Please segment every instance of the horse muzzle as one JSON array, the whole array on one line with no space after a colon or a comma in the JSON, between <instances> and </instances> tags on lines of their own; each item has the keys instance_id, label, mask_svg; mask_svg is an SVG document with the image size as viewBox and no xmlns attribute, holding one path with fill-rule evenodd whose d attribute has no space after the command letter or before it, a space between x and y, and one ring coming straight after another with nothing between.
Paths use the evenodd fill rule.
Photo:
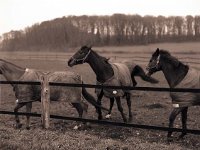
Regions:
<instances>
[{"instance_id":1,"label":"horse muzzle","mask_svg":"<svg viewBox=\"0 0 200 150\"><path fill-rule=\"evenodd\" d=\"M146 68L147 72L146 70L145 74L150 77L153 73L150 68L151 67L148 67Z\"/></svg>"},{"instance_id":2,"label":"horse muzzle","mask_svg":"<svg viewBox=\"0 0 200 150\"><path fill-rule=\"evenodd\" d=\"M153 73L153 72L148 71L147 70L145 74L150 77Z\"/></svg>"},{"instance_id":3,"label":"horse muzzle","mask_svg":"<svg viewBox=\"0 0 200 150\"><path fill-rule=\"evenodd\" d=\"M68 61L68 66L71 67L75 65L76 65L76 61L72 58L71 57Z\"/></svg>"}]
</instances>

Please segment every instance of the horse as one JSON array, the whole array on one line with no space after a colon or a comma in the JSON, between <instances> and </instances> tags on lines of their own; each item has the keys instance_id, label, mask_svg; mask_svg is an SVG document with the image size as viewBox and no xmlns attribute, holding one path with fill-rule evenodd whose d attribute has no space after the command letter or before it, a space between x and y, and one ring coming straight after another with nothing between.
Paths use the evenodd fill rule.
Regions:
<instances>
[{"instance_id":1,"label":"horse","mask_svg":"<svg viewBox=\"0 0 200 150\"><path fill-rule=\"evenodd\" d=\"M140 76L143 80L153 83L158 83L158 81L150 77L148 77L140 66L135 64L131 61L132 62L116 63L110 63L107 58L103 57L99 55L94 51L92 50L90 46L83 46L69 59L68 64L71 67L75 65L86 63L88 63L96 75L96 80L98 85L122 86L136 86L137 83L134 77L136 76ZM110 117L111 115L112 108L115 100L124 122L127 123L132 121L131 100L130 91L123 90L119 89L96 89L95 91L97 95L97 102L100 106L101 104L101 100L103 96L110 98L110 106L108 114L107 113L106 118ZM124 96L126 97L129 113L129 118L128 122L127 119L123 111L123 109L121 105L120 97L122 97ZM102 113L100 108L98 108L98 119L101 120L102 118Z\"/></svg>"},{"instance_id":2,"label":"horse","mask_svg":"<svg viewBox=\"0 0 200 150\"><path fill-rule=\"evenodd\" d=\"M71 103L73 107L77 110L79 117L82 118L87 112L88 107L87 103L82 100L82 96L91 104L97 109L99 107L103 107L98 105L95 99L92 95L87 92L85 88L69 87L59 87L51 86L50 89L50 100L53 101L58 101ZM44 71L37 70L33 69L23 68L12 63L4 60L0 58L0 73L4 76L7 81L39 81L41 80L41 76L44 72ZM19 109L26 105L26 112L30 114L32 107L32 102L39 101L41 101L41 89L40 85L33 85L11 84L15 93L16 101L16 105L13 112L17 113ZM81 84L82 82L80 75L70 71L61 71L59 72L46 72L48 74L48 78L49 82L59 82L74 83ZM16 128L20 128L23 126L22 125L19 118L17 114L15 114ZM30 116L25 116L27 117L26 128L30 130ZM102 109L106 110L108 109L104 108Z\"/></svg>"},{"instance_id":3,"label":"horse","mask_svg":"<svg viewBox=\"0 0 200 150\"><path fill-rule=\"evenodd\" d=\"M153 53L148 65L146 69L147 69L147 75L150 76L154 73L158 71L162 71L168 83L170 88L200 88L199 71L196 70L187 65L180 61L169 53L167 50L164 50L157 48L155 52ZM169 117L169 128L173 128L173 125L177 115L181 113L182 123L182 132L178 139L181 139L188 133L186 132L187 128L187 116L188 108L189 106L198 105L200 104L200 93L191 93L185 92L187 93L170 92L171 100L172 98L172 103L174 108ZM167 136L168 141L169 141L173 140L172 136L172 132L173 131L169 130Z\"/></svg>"}]
</instances>

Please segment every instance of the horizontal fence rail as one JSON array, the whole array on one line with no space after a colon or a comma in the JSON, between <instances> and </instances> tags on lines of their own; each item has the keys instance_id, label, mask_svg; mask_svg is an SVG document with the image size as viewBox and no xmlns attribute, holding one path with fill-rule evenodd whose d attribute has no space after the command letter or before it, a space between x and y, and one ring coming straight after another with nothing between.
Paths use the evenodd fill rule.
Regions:
<instances>
[{"instance_id":1,"label":"horizontal fence rail","mask_svg":"<svg viewBox=\"0 0 200 150\"><path fill-rule=\"evenodd\" d=\"M83 122L88 122L94 124L108 125L112 126L127 127L138 128L143 129L147 129L163 131L169 131L182 132L183 130L179 128L172 128L156 126L136 124L123 123L117 122L106 121L102 121L91 119L87 119L71 117L63 116L54 115L50 115L50 118L57 119L67 120ZM18 113L7 111L0 111L0 114L16 115L28 116L37 117L41 117L41 114L34 113L30 113L18 112ZM187 133L196 134L196 135L200 135L200 130L186 129Z\"/></svg>"},{"instance_id":2,"label":"horizontal fence rail","mask_svg":"<svg viewBox=\"0 0 200 150\"><path fill-rule=\"evenodd\" d=\"M100 89L104 88L109 89L120 89L127 90L144 91L150 91L167 92L185 92L196 93L200 93L200 89L198 88L193 89L191 88L171 88L155 87L140 87L124 86L110 86L100 85L86 84L82 84L66 83L53 82L49 82L49 85L52 86L60 86L73 87L77 87L92 88L96 88ZM0 84L29 84L36 85L40 85L42 84L38 81L34 82L36 81L0 81Z\"/></svg>"},{"instance_id":3,"label":"horizontal fence rail","mask_svg":"<svg viewBox=\"0 0 200 150\"><path fill-rule=\"evenodd\" d=\"M0 84L22 84L29 85L27 84L34 85L41 85L41 82L39 81L0 81Z\"/></svg>"}]
</instances>

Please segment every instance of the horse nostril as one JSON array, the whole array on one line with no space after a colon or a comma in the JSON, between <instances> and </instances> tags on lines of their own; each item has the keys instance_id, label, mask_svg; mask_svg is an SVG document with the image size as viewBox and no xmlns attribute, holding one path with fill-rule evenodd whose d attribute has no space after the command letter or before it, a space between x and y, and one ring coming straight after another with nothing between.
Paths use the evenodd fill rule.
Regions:
<instances>
[{"instance_id":1,"label":"horse nostril","mask_svg":"<svg viewBox=\"0 0 200 150\"><path fill-rule=\"evenodd\" d=\"M71 57L68 61L68 66L70 66L72 61Z\"/></svg>"}]
</instances>

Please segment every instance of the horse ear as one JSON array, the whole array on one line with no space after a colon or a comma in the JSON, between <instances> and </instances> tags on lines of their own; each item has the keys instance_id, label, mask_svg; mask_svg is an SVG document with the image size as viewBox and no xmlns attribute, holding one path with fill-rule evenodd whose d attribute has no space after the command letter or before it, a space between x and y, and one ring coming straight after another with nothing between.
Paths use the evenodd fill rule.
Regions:
<instances>
[{"instance_id":1,"label":"horse ear","mask_svg":"<svg viewBox=\"0 0 200 150\"><path fill-rule=\"evenodd\" d=\"M160 51L158 47L155 52L154 51L153 56L158 56Z\"/></svg>"},{"instance_id":2,"label":"horse ear","mask_svg":"<svg viewBox=\"0 0 200 150\"><path fill-rule=\"evenodd\" d=\"M156 50L156 53L158 53L158 55L160 51L158 47Z\"/></svg>"},{"instance_id":3,"label":"horse ear","mask_svg":"<svg viewBox=\"0 0 200 150\"><path fill-rule=\"evenodd\" d=\"M88 48L91 49L92 47L92 45L89 45Z\"/></svg>"}]
</instances>

